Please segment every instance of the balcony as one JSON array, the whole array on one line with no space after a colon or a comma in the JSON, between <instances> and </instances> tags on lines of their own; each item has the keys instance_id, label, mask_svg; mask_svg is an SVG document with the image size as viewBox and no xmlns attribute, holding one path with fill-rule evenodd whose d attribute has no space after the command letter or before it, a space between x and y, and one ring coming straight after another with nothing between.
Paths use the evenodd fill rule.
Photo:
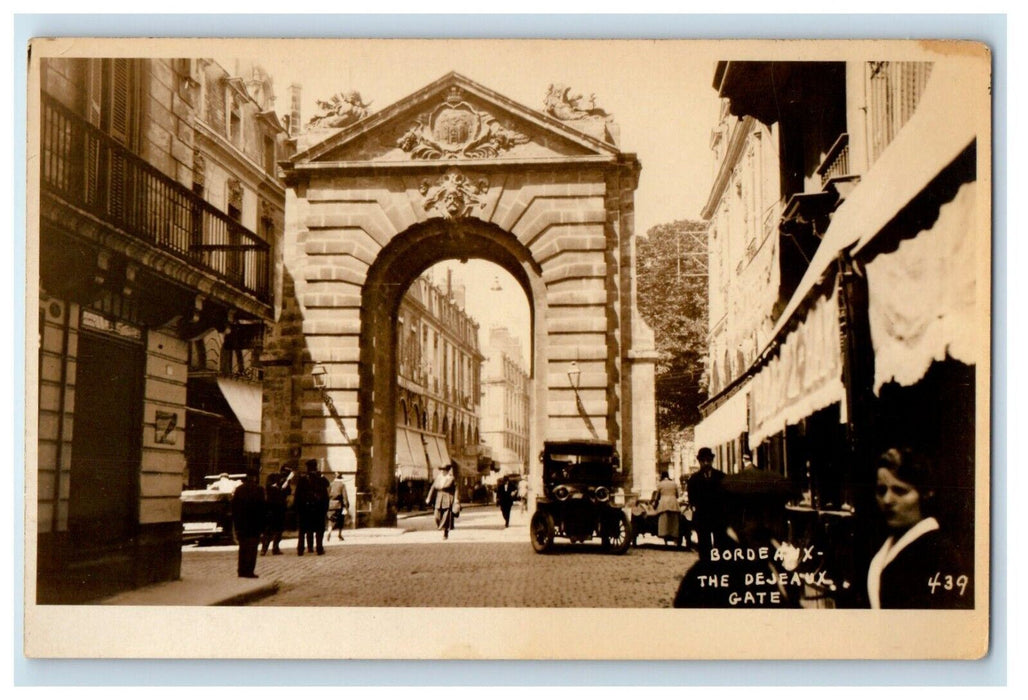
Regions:
<instances>
[{"instance_id":1,"label":"balcony","mask_svg":"<svg viewBox=\"0 0 1028 700\"><path fill-rule=\"evenodd\" d=\"M188 189L139 157L48 95L42 95L41 189L71 206L89 213L106 224L176 257L266 304L271 302L269 244Z\"/></svg>"},{"instance_id":2,"label":"balcony","mask_svg":"<svg viewBox=\"0 0 1028 700\"><path fill-rule=\"evenodd\" d=\"M851 162L848 135L843 132L829 149L817 171L824 192L834 192L838 197L837 206L844 200L860 180L860 176L854 172L854 168Z\"/></svg>"}]
</instances>

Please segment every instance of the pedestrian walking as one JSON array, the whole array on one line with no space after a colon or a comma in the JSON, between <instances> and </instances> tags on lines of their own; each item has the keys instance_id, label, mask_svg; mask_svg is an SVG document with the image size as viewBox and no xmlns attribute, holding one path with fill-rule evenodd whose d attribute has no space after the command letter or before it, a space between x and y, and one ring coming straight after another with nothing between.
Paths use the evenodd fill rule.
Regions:
<instances>
[{"instance_id":1,"label":"pedestrian walking","mask_svg":"<svg viewBox=\"0 0 1028 700\"><path fill-rule=\"evenodd\" d=\"M513 503L517 495L517 486L506 476L502 476L498 482L496 496L498 505L504 520L504 528L508 527Z\"/></svg>"},{"instance_id":2,"label":"pedestrian walking","mask_svg":"<svg viewBox=\"0 0 1028 700\"><path fill-rule=\"evenodd\" d=\"M715 537L720 537L724 530L721 496L721 482L725 476L723 472L713 467L714 455L710 448L702 447L696 455L701 468L687 480L687 490L689 502L693 509L693 528L698 538L698 552L701 559L708 559Z\"/></svg>"},{"instance_id":3,"label":"pedestrian walking","mask_svg":"<svg viewBox=\"0 0 1028 700\"><path fill-rule=\"evenodd\" d=\"M330 526L334 526L339 540L343 542L344 538L342 532L349 507L348 498L342 472L337 472L333 481L330 485L329 497L330 503L333 509Z\"/></svg>"},{"instance_id":4,"label":"pedestrian walking","mask_svg":"<svg viewBox=\"0 0 1028 700\"><path fill-rule=\"evenodd\" d=\"M294 500L298 521L298 535L297 554L302 557L305 551L315 551L319 556L324 554L323 541L329 503L329 482L318 471L318 462L315 458L305 461L306 473L299 475Z\"/></svg>"},{"instance_id":5,"label":"pedestrian walking","mask_svg":"<svg viewBox=\"0 0 1028 700\"><path fill-rule=\"evenodd\" d=\"M517 484L517 497L520 503L520 508L522 513L527 513L528 491L528 483L527 478L522 477Z\"/></svg>"},{"instance_id":6,"label":"pedestrian walking","mask_svg":"<svg viewBox=\"0 0 1028 700\"><path fill-rule=\"evenodd\" d=\"M265 508L265 498L264 491L259 484L259 472L255 470L248 470L244 481L234 491L232 501L232 516L238 542L237 575L244 578L257 578L255 571L257 552L264 526Z\"/></svg>"},{"instance_id":7,"label":"pedestrian walking","mask_svg":"<svg viewBox=\"0 0 1028 700\"><path fill-rule=\"evenodd\" d=\"M443 530L443 538L448 540L448 535L453 526L453 520L455 513L455 509L459 509L459 504L456 493L456 483L453 473L453 463L442 466L440 472L433 481L426 499L426 504L432 504L434 498L434 512L437 529Z\"/></svg>"},{"instance_id":8,"label":"pedestrian walking","mask_svg":"<svg viewBox=\"0 0 1028 700\"><path fill-rule=\"evenodd\" d=\"M654 505L657 516L657 535L665 540L665 543L672 542L679 543L681 535L680 530L680 521L681 517L678 500L679 494L678 485L669 477L669 472L665 470L661 472L654 500Z\"/></svg>"},{"instance_id":9,"label":"pedestrian walking","mask_svg":"<svg viewBox=\"0 0 1028 700\"><path fill-rule=\"evenodd\" d=\"M279 472L268 476L266 488L266 510L264 531L262 539L261 556L266 555L270 547L273 555L282 555L280 545L285 526L285 519L288 499L291 489L291 481L293 477L294 471L289 465L284 465Z\"/></svg>"}]
</instances>

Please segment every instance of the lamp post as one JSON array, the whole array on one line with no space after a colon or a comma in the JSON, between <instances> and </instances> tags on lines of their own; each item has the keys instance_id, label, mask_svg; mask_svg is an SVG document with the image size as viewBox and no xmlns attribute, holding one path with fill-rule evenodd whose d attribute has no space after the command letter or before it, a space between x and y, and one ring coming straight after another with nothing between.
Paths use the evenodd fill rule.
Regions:
<instances>
[{"instance_id":1,"label":"lamp post","mask_svg":"<svg viewBox=\"0 0 1028 700\"><path fill-rule=\"evenodd\" d=\"M577 397L580 384L581 371L578 366L576 361L572 361L569 369L567 373L570 385Z\"/></svg>"},{"instance_id":2,"label":"lamp post","mask_svg":"<svg viewBox=\"0 0 1028 700\"><path fill-rule=\"evenodd\" d=\"M311 375L314 383L314 387L320 391L324 396L326 388L327 383L326 379L327 375L327 370L322 364L315 363L311 371Z\"/></svg>"}]
</instances>

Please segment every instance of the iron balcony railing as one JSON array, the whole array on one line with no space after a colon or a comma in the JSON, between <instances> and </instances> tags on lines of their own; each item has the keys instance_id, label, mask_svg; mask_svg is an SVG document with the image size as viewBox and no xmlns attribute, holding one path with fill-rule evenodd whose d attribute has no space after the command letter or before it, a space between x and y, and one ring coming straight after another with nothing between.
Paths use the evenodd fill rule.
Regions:
<instances>
[{"instance_id":1,"label":"iron balcony railing","mask_svg":"<svg viewBox=\"0 0 1028 700\"><path fill-rule=\"evenodd\" d=\"M124 146L45 93L42 100L41 186L44 190L128 233L215 275L226 282L266 303L270 303L270 248L268 243L185 187L130 151Z\"/></svg>"},{"instance_id":2,"label":"iron balcony railing","mask_svg":"<svg viewBox=\"0 0 1028 700\"><path fill-rule=\"evenodd\" d=\"M850 163L848 138L848 134L844 133L839 136L823 159L822 164L818 167L817 172L820 177L821 184L824 188L831 179L853 175Z\"/></svg>"}]
</instances>

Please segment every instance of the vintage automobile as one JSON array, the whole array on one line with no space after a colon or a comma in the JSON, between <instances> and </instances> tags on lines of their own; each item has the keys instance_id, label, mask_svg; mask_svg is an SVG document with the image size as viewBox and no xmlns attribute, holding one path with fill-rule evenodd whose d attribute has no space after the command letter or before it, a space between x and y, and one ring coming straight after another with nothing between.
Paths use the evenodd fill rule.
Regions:
<instances>
[{"instance_id":1,"label":"vintage automobile","mask_svg":"<svg viewBox=\"0 0 1028 700\"><path fill-rule=\"evenodd\" d=\"M540 457L542 463L543 490L536 502L536 509L529 524L532 547L539 553L551 551L555 537L565 537L575 544L598 537L606 551L616 554L624 554L631 544L631 529L629 519L623 509L623 477L614 443L598 440L547 441Z\"/></svg>"},{"instance_id":2,"label":"vintage automobile","mask_svg":"<svg viewBox=\"0 0 1028 700\"><path fill-rule=\"evenodd\" d=\"M245 474L222 474L206 476L208 485L207 489L187 490L182 492L180 497L182 513L183 543L194 542L205 544L230 544L234 542L231 502L235 487L245 479Z\"/></svg>"}]
</instances>

